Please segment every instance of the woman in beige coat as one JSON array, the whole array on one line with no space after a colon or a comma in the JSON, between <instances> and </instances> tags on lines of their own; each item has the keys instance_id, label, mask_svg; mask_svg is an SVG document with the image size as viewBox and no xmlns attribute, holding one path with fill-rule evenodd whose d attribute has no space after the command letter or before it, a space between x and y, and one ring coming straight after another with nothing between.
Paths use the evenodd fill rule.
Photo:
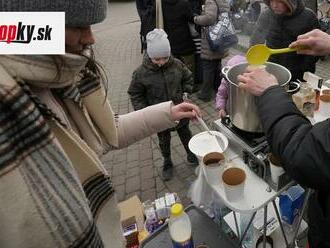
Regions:
<instances>
[{"instance_id":1,"label":"woman in beige coat","mask_svg":"<svg viewBox=\"0 0 330 248\"><path fill-rule=\"evenodd\" d=\"M223 53L223 52L212 51L208 43L205 32L206 32L206 27L213 25L217 22L218 12L229 11L229 5L223 0L206 0L203 10L201 15L194 17L194 23L202 27L201 56L202 60L203 82L199 93L198 94L198 98L206 102L211 100L214 92L218 89L218 82L220 82L221 64L221 59L227 55L227 52Z\"/></svg>"},{"instance_id":2,"label":"woman in beige coat","mask_svg":"<svg viewBox=\"0 0 330 248\"><path fill-rule=\"evenodd\" d=\"M0 247L50 248L59 247L123 247L123 238L121 232L118 209L110 178L98 156L111 148L125 147L147 136L176 125L176 121L182 118L193 118L200 112L196 106L186 103L174 106L171 101L124 115L114 115L105 93L101 78L90 54L90 50L86 47L94 43L90 25L101 22L105 18L107 0L74 1L60 0L20 1L0 2L0 11L66 11L66 54L54 57L48 56L0 56L0 197L1 201L0 212L0 222L4 227L0 233Z\"/></svg>"}]
</instances>

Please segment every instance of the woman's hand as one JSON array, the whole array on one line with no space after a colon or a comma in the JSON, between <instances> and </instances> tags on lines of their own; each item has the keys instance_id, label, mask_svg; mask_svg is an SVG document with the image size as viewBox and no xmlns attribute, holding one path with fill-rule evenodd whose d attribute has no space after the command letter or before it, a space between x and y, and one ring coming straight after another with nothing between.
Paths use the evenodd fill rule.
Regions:
<instances>
[{"instance_id":1,"label":"woman's hand","mask_svg":"<svg viewBox=\"0 0 330 248\"><path fill-rule=\"evenodd\" d=\"M290 48L294 48L298 46L303 47L303 49L299 49L297 52L298 54L315 55L326 55L330 54L330 35L318 29L314 29L314 30L298 36L296 41L292 42L289 46Z\"/></svg>"},{"instance_id":2,"label":"woman's hand","mask_svg":"<svg viewBox=\"0 0 330 248\"><path fill-rule=\"evenodd\" d=\"M201 112L198 106L195 105L191 103L185 102L183 102L177 105L172 105L171 108L171 117L174 121L178 121L184 118L188 118L193 120L197 118L197 116L201 116Z\"/></svg>"}]
</instances>

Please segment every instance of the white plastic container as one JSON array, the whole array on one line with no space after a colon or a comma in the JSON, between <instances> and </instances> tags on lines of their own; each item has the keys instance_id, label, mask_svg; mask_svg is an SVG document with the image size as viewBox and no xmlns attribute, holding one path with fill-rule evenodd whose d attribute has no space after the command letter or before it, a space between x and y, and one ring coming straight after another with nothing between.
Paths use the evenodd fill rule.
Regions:
<instances>
[{"instance_id":1,"label":"white plastic container","mask_svg":"<svg viewBox=\"0 0 330 248\"><path fill-rule=\"evenodd\" d=\"M193 240L192 238L191 223L188 215L184 212L182 204L178 203L175 203L171 208L171 216L168 224L169 228L170 235L172 240L173 248L194 248Z\"/></svg>"},{"instance_id":2,"label":"white plastic container","mask_svg":"<svg viewBox=\"0 0 330 248\"><path fill-rule=\"evenodd\" d=\"M211 134L212 133L218 137L218 140L212 135L207 131L204 131L193 136L190 140L188 144L190 151L196 155L200 162L201 162L204 156L209 153L213 152L217 152L224 153L228 146L228 140L226 136L225 136L221 133L217 131L211 131Z\"/></svg>"}]
</instances>

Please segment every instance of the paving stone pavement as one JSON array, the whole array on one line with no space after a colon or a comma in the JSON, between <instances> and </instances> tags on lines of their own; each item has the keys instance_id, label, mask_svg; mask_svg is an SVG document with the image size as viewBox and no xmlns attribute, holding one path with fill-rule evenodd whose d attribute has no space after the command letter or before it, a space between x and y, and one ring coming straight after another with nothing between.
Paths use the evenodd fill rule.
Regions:
<instances>
[{"instance_id":1,"label":"paving stone pavement","mask_svg":"<svg viewBox=\"0 0 330 248\"><path fill-rule=\"evenodd\" d=\"M191 183L195 180L194 169L186 164L186 154L176 133L172 133L172 156L175 170L173 179L167 182L163 182L160 176L162 164L162 158L157 144L157 136L153 135L126 148L119 150L111 151L102 157L107 169L111 175L117 194L119 202L136 194L143 201L148 199L152 200L163 195L167 192L177 192L184 205L188 205L190 201L187 195ZM103 23L92 26L96 37L96 42L95 51L96 57L102 64L107 72L109 80L109 91L108 96L111 102L113 108L116 113L123 114L133 111L127 92L132 73L135 68L139 66L142 60L142 56L140 52L140 47L139 32L140 24L134 1L121 1L109 3L108 17ZM204 120L211 125L213 120L217 119L217 114L213 106L213 101L206 103L199 101L193 94L192 101L202 108ZM318 64L317 72L327 79L330 78L330 66L329 61L325 61ZM232 49L231 55L242 53L247 45L248 41L248 37L240 35L240 46L236 49ZM203 131L201 127L196 122L190 125L193 135ZM226 63L227 58L222 63Z\"/></svg>"}]
</instances>

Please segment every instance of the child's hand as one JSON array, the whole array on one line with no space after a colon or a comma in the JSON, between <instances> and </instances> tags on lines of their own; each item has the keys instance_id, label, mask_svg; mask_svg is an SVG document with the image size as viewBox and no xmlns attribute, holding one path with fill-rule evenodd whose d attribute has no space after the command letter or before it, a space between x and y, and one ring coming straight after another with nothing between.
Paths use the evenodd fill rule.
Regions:
<instances>
[{"instance_id":1,"label":"child's hand","mask_svg":"<svg viewBox=\"0 0 330 248\"><path fill-rule=\"evenodd\" d=\"M220 109L218 112L218 116L221 118L225 117L227 114L225 110L224 109Z\"/></svg>"}]
</instances>

